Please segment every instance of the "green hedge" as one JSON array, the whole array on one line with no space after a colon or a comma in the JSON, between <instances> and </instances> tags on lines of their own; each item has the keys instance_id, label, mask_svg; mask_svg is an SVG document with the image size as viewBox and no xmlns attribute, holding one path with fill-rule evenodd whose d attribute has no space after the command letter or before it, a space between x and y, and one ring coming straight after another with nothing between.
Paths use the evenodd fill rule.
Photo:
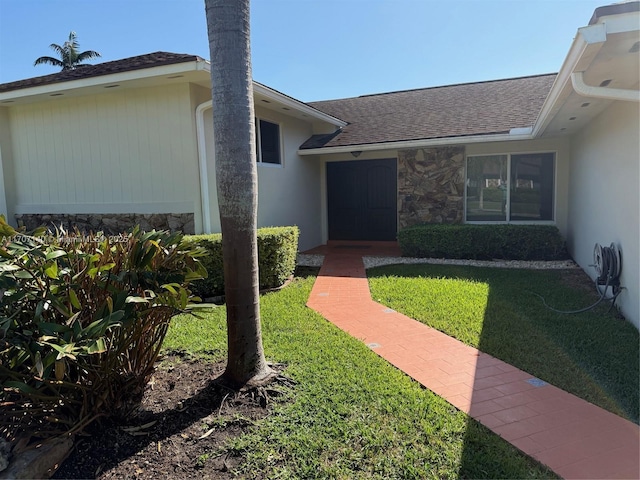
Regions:
<instances>
[{"instance_id":1,"label":"green hedge","mask_svg":"<svg viewBox=\"0 0 640 480\"><path fill-rule=\"evenodd\" d=\"M400 231L398 235L398 239L403 256L464 259L555 260L569 258L565 247L565 243L556 227L543 225L473 225L428 224L409 227Z\"/></svg>"},{"instance_id":2,"label":"green hedge","mask_svg":"<svg viewBox=\"0 0 640 480\"><path fill-rule=\"evenodd\" d=\"M259 268L259 283L260 289L266 289L280 287L290 277L295 270L299 231L298 227L273 227L259 228L257 236ZM209 274L206 279L193 282L190 288L194 293L202 298L224 295L224 285L222 249L222 234L187 235L185 239L198 245L207 251L207 255L199 258Z\"/></svg>"}]
</instances>

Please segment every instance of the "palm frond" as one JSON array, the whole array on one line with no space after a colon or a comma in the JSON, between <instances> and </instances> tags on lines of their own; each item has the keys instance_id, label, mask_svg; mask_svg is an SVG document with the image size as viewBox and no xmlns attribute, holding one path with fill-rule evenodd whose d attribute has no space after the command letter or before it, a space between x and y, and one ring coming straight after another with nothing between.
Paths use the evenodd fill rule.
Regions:
<instances>
[{"instance_id":1,"label":"palm frond","mask_svg":"<svg viewBox=\"0 0 640 480\"><path fill-rule=\"evenodd\" d=\"M95 58L101 57L100 53L99 53L95 51L89 50L87 51L81 52L81 53L77 55L76 60L78 63Z\"/></svg>"},{"instance_id":2,"label":"palm frond","mask_svg":"<svg viewBox=\"0 0 640 480\"><path fill-rule=\"evenodd\" d=\"M64 66L63 62L58 59L52 57L44 56L40 57L34 62L34 66L45 64L52 65L52 66L64 68Z\"/></svg>"}]
</instances>

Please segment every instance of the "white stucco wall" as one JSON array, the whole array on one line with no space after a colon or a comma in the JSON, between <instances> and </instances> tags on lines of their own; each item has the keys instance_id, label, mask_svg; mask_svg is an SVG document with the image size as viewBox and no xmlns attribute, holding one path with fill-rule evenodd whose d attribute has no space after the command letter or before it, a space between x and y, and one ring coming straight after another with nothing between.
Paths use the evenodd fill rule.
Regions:
<instances>
[{"instance_id":1,"label":"white stucco wall","mask_svg":"<svg viewBox=\"0 0 640 480\"><path fill-rule=\"evenodd\" d=\"M297 151L300 145L312 135L311 124L270 110L257 107L256 114L259 118L279 124L281 133L283 162L281 166L258 164L258 227L296 225L300 228L299 249L304 251L322 243L320 215L321 211L320 200L320 162L315 159L297 156ZM215 188L211 188L209 194L210 199L209 204L211 219L211 232L220 232L220 226ZM213 131L212 110L208 108L204 113L204 128L207 133ZM212 136L207 136L206 149L208 159L215 159ZM215 172L207 172L211 185L215 185ZM208 165L214 165L214 162L208 161Z\"/></svg>"},{"instance_id":2,"label":"white stucco wall","mask_svg":"<svg viewBox=\"0 0 640 480\"><path fill-rule=\"evenodd\" d=\"M196 230L201 228L198 164L195 130L188 83L176 85L107 91L103 94L70 98L58 97L47 101L11 107L8 114L11 129L15 191L15 213L194 213Z\"/></svg>"},{"instance_id":3,"label":"white stucco wall","mask_svg":"<svg viewBox=\"0 0 640 480\"><path fill-rule=\"evenodd\" d=\"M640 169L639 110L637 102L616 102L601 114L571 139L571 174L569 186L569 215L567 240L572 257L594 279L596 271L588 265L593 264L593 251L595 242L607 247L613 242L621 249L623 260L621 284L625 288L617 300L617 305L626 318L640 328L640 302L639 289L640 267L639 246L640 240L639 211Z\"/></svg>"}]
</instances>

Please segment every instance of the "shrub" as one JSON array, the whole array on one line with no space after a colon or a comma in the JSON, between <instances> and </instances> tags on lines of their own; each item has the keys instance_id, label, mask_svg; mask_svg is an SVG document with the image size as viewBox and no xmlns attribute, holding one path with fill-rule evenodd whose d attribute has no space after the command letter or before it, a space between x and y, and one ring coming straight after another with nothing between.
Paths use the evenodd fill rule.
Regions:
<instances>
[{"instance_id":1,"label":"shrub","mask_svg":"<svg viewBox=\"0 0 640 480\"><path fill-rule=\"evenodd\" d=\"M564 241L556 227L543 225L467 225L427 224L409 227L400 231L398 235L398 239L403 256L466 259L547 260L568 259Z\"/></svg>"},{"instance_id":2,"label":"shrub","mask_svg":"<svg viewBox=\"0 0 640 480\"><path fill-rule=\"evenodd\" d=\"M279 287L291 276L295 269L298 243L299 229L293 225L289 227L268 227L258 229L257 236L258 259L259 265L259 283L260 289L266 289ZM208 272L208 277L193 283L192 289L198 296L205 298L224 294L224 284L222 250L222 234L208 234L204 235L193 235L185 237L187 241L192 242L207 252L200 260Z\"/></svg>"},{"instance_id":3,"label":"shrub","mask_svg":"<svg viewBox=\"0 0 640 480\"><path fill-rule=\"evenodd\" d=\"M177 313L187 311L193 298L187 287L191 281L202 278L206 273L197 258L204 252L183 241L182 235L155 231L143 233L137 227L130 233L115 237L72 235L44 236L44 230L29 235L17 234L0 215L0 405L0 433L11 441L24 435L40 438L78 431L100 415L125 414L137 407L156 360L171 317Z\"/></svg>"}]
</instances>

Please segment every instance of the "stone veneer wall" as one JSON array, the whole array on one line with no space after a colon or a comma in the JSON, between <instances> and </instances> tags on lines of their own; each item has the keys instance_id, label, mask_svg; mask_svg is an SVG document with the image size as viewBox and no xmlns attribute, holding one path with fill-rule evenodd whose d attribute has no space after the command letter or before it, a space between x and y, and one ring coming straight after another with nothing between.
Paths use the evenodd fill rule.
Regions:
<instances>
[{"instance_id":1,"label":"stone veneer wall","mask_svg":"<svg viewBox=\"0 0 640 480\"><path fill-rule=\"evenodd\" d=\"M464 168L465 146L446 146L421 149L402 150L398 152L398 212L400 228L422 223L459 223L463 222L464 198Z\"/></svg>"},{"instance_id":2,"label":"stone veneer wall","mask_svg":"<svg viewBox=\"0 0 640 480\"><path fill-rule=\"evenodd\" d=\"M40 226L51 227L62 225L66 229L77 228L84 233L101 231L106 234L113 235L125 232L133 226L138 225L145 231L154 230L162 230L181 231L186 234L195 234L194 213L188 213L174 214L167 214L28 214L16 215L16 219L19 226L25 226L29 231Z\"/></svg>"}]
</instances>

